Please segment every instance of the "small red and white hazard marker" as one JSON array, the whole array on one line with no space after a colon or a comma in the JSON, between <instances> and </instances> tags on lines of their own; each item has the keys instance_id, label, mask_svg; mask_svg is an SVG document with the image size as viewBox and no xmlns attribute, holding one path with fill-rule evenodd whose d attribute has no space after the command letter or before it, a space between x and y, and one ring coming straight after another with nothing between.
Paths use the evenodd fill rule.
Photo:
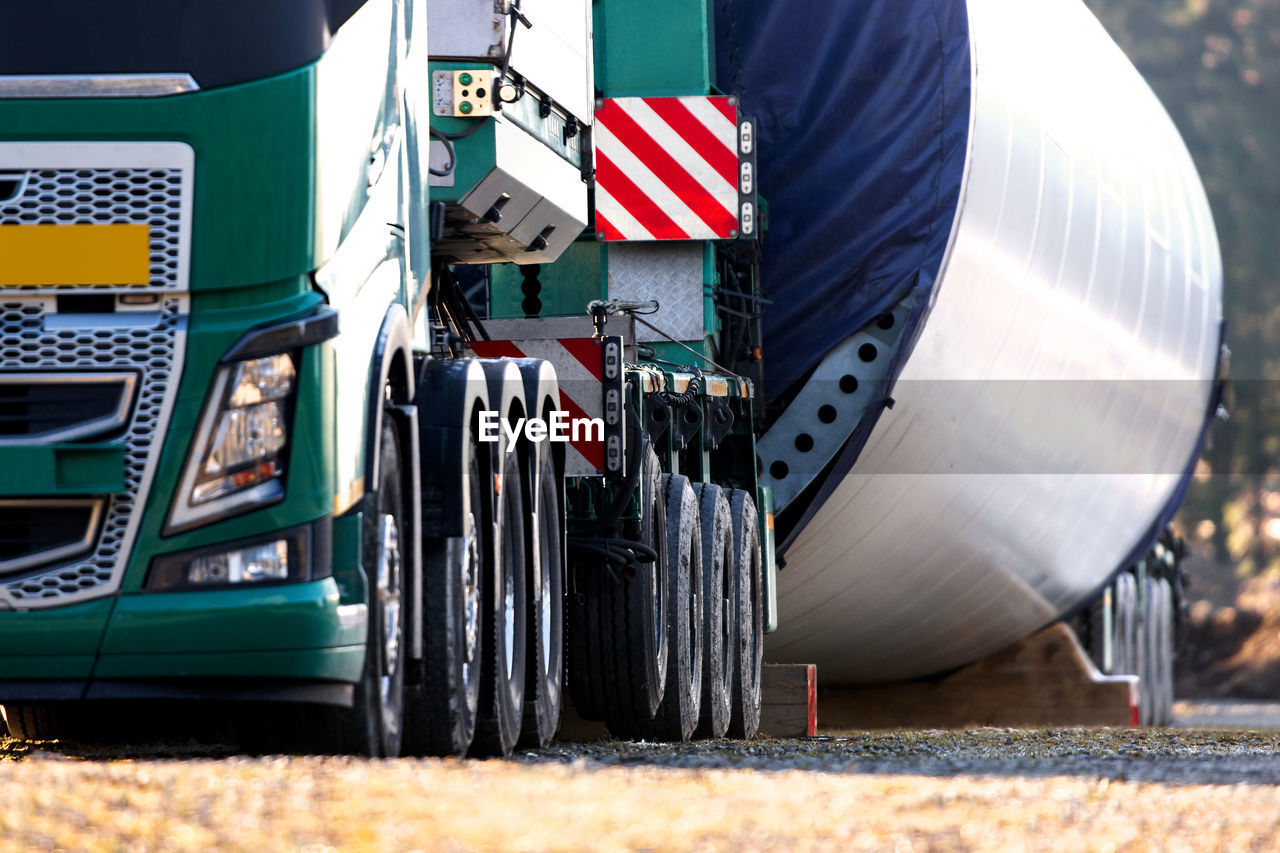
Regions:
<instances>
[{"instance_id":1,"label":"small red and white hazard marker","mask_svg":"<svg viewBox=\"0 0 1280 853\"><path fill-rule=\"evenodd\" d=\"M597 237L602 240L678 240L735 239L754 229L743 227L743 215L754 216L753 200L744 201L742 164L750 162L741 158L744 132L750 136L750 125L739 120L736 98L726 96L648 97L606 98L597 106L593 136L595 159L595 217ZM750 196L754 196L754 163L749 163L745 175Z\"/></svg>"},{"instance_id":2,"label":"small red and white hazard marker","mask_svg":"<svg viewBox=\"0 0 1280 853\"><path fill-rule=\"evenodd\" d=\"M591 337L580 338L474 341L470 344L476 355L485 358L537 358L550 362L556 370L559 388L560 404L573 423L603 418L603 403L601 395L601 384L604 376L599 343ZM565 463L565 476L597 475L605 469L605 444L602 437L588 430L574 431L566 444Z\"/></svg>"}]
</instances>

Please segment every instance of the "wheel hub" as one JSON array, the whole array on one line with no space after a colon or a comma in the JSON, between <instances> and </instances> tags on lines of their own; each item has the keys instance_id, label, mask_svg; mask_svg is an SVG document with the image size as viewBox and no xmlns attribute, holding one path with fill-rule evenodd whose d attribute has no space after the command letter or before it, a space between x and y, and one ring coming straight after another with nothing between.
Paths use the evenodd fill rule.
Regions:
<instances>
[{"instance_id":1,"label":"wheel hub","mask_svg":"<svg viewBox=\"0 0 1280 853\"><path fill-rule=\"evenodd\" d=\"M464 666L463 679L465 683L471 684L474 673L474 667L478 657L480 609L480 592L478 579L479 553L479 537L474 513L469 513L467 519L467 533L463 540L462 559L460 563L461 580L464 599L464 643L463 656Z\"/></svg>"},{"instance_id":2,"label":"wheel hub","mask_svg":"<svg viewBox=\"0 0 1280 853\"><path fill-rule=\"evenodd\" d=\"M380 689L383 708L390 707L393 678L398 673L401 644L401 613L402 565L398 527L395 517L384 513L381 517L377 569L377 591L381 621L382 645L382 670L380 674Z\"/></svg>"},{"instance_id":3,"label":"wheel hub","mask_svg":"<svg viewBox=\"0 0 1280 853\"><path fill-rule=\"evenodd\" d=\"M503 573L503 640L505 655L505 674L508 681L512 679L514 672L515 631L516 617L515 586L514 572L524 568L513 565L515 561L511 558L511 549L507 547L506 569ZM510 530L502 532L504 536L509 535Z\"/></svg>"},{"instance_id":4,"label":"wheel hub","mask_svg":"<svg viewBox=\"0 0 1280 853\"><path fill-rule=\"evenodd\" d=\"M539 617L539 636L541 668L542 675L547 675L551 670L552 603L549 572L555 570L549 564L548 544L540 526L540 520L536 515L533 519L533 535L536 539L534 548L535 560L534 569L538 593Z\"/></svg>"}]
</instances>

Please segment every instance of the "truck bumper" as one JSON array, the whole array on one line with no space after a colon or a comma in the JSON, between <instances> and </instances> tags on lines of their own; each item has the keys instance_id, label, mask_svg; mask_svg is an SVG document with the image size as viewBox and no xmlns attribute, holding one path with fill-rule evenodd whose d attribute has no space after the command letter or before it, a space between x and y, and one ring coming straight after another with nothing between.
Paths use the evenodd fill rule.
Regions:
<instances>
[{"instance_id":1,"label":"truck bumper","mask_svg":"<svg viewBox=\"0 0 1280 853\"><path fill-rule=\"evenodd\" d=\"M312 582L246 589L132 594L118 597L100 649L49 649L81 654L8 654L0 656L0 702L86 698L136 698L251 699L307 701L349 702L349 685L359 679L363 665L367 615L365 605L340 604L338 586L332 577ZM11 631L17 634L26 614L14 613L0 618L0 639ZM99 624L101 615L84 605L81 620ZM35 615L46 621L55 611L42 611ZM94 602L93 607L110 606L111 602ZM29 642L21 650L32 650Z\"/></svg>"},{"instance_id":2,"label":"truck bumper","mask_svg":"<svg viewBox=\"0 0 1280 853\"><path fill-rule=\"evenodd\" d=\"M119 679L171 677L315 678L354 681L359 678L366 634L366 606L340 603L338 586L332 577L316 581L250 589L132 594L119 597L94 673L94 679Z\"/></svg>"},{"instance_id":3,"label":"truck bumper","mask_svg":"<svg viewBox=\"0 0 1280 853\"><path fill-rule=\"evenodd\" d=\"M42 679L83 680L90 676L103 632L111 616L113 599L106 598L81 604L45 610L18 612L0 612L0 680L27 680Z\"/></svg>"}]
</instances>

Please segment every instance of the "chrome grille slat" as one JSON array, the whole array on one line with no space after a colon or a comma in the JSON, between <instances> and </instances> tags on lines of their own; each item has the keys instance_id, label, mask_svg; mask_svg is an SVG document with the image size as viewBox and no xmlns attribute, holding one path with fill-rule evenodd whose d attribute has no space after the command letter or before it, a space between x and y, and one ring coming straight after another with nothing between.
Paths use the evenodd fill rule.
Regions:
<instances>
[{"instance_id":1,"label":"chrome grille slat","mask_svg":"<svg viewBox=\"0 0 1280 853\"><path fill-rule=\"evenodd\" d=\"M24 372L0 374L0 446L55 441L67 441L111 432L123 427L134 398L137 382L137 373Z\"/></svg>"},{"instance_id":2,"label":"chrome grille slat","mask_svg":"<svg viewBox=\"0 0 1280 853\"><path fill-rule=\"evenodd\" d=\"M13 574L29 567L74 558L92 549L105 501L98 499L72 499L18 500L0 499L0 574Z\"/></svg>"}]
</instances>

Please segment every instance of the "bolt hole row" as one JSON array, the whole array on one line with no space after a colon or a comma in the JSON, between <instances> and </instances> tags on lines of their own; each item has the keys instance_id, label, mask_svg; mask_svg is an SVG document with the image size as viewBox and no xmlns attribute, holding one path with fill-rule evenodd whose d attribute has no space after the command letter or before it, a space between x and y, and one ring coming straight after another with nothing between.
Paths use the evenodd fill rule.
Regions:
<instances>
[{"instance_id":1,"label":"bolt hole row","mask_svg":"<svg viewBox=\"0 0 1280 853\"><path fill-rule=\"evenodd\" d=\"M807 453L813 450L816 443L810 434L801 432L795 436L794 445L798 452ZM817 411L818 420L825 424L834 423L838 416L838 410L832 404L824 404ZM784 460L776 460L770 464L769 471L774 480L784 480L789 474L789 467ZM839 389L846 394L854 394L859 386L858 378L851 374L845 374L839 380ZM873 361L878 355L877 347L869 343L861 346L859 350L859 356L865 362ZM877 321L881 328L890 328L893 323L892 315L885 314Z\"/></svg>"}]
</instances>

